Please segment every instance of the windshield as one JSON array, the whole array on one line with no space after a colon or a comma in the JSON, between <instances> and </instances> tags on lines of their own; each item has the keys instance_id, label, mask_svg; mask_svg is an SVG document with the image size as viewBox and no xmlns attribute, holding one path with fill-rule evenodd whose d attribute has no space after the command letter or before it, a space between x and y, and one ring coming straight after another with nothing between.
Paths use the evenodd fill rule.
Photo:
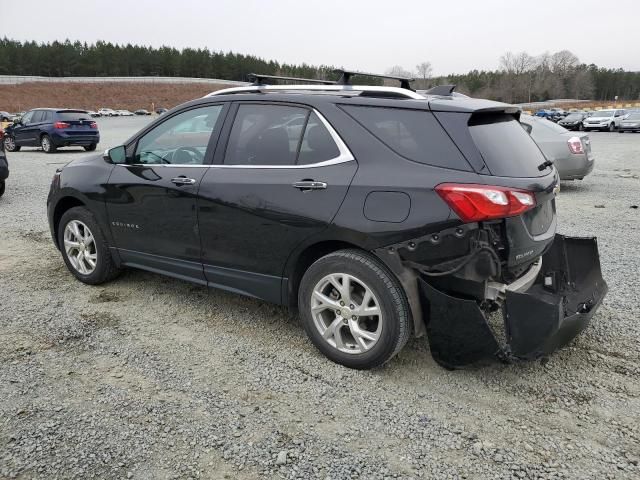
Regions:
<instances>
[{"instance_id":1,"label":"windshield","mask_svg":"<svg viewBox=\"0 0 640 480\"><path fill-rule=\"evenodd\" d=\"M613 110L609 110L605 111L603 111L593 112L595 113L591 116L594 117L609 117L613 116L614 112Z\"/></svg>"}]
</instances>

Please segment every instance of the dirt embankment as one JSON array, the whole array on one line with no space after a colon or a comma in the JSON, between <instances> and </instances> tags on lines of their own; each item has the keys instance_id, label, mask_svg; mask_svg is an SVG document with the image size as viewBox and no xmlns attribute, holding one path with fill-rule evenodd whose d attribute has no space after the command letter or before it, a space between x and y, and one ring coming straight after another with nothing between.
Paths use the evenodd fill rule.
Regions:
<instances>
[{"instance_id":1,"label":"dirt embankment","mask_svg":"<svg viewBox=\"0 0 640 480\"><path fill-rule=\"evenodd\" d=\"M80 108L94 110L104 107L116 109L125 109L134 110L142 108L148 109L161 107L170 108L186 101L200 97L212 91L227 87L226 85L203 84L127 83L57 83L35 82L16 85L0 85L0 110L15 112L42 107Z\"/></svg>"}]
</instances>

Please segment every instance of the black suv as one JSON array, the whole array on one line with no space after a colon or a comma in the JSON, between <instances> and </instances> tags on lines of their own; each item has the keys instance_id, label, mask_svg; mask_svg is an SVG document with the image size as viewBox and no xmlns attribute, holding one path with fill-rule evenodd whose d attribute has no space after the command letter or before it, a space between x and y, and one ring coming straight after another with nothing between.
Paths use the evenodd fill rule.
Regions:
<instances>
[{"instance_id":1,"label":"black suv","mask_svg":"<svg viewBox=\"0 0 640 480\"><path fill-rule=\"evenodd\" d=\"M219 91L174 108L120 146L92 159L72 162L55 174L48 199L48 217L53 238L69 270L83 283L98 284L114 278L122 266L139 268L297 308L309 339L330 359L354 369L382 365L402 349L411 334L428 337L433 357L445 367L458 367L493 355L505 360L541 357L569 341L585 327L606 293L595 240L556 235L555 197L559 180L555 170L518 122L519 109L495 102L445 95L421 94L407 88L343 85L257 85ZM492 312L504 311L503 323L490 322Z\"/></svg>"},{"instance_id":2,"label":"black suv","mask_svg":"<svg viewBox=\"0 0 640 480\"><path fill-rule=\"evenodd\" d=\"M11 152L18 151L23 147L41 147L45 153L54 153L59 147L81 146L88 151L94 151L100 139L97 125L86 111L79 110L45 108L32 110L26 113L13 125L7 128L4 140L6 150Z\"/></svg>"}]
</instances>

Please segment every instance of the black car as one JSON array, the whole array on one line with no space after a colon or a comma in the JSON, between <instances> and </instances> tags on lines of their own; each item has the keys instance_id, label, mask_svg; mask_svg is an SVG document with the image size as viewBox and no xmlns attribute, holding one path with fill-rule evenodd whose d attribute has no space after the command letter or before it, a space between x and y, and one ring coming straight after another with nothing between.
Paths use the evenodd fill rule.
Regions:
<instances>
[{"instance_id":1,"label":"black car","mask_svg":"<svg viewBox=\"0 0 640 480\"><path fill-rule=\"evenodd\" d=\"M161 115L167 112L169 110L165 108L157 108L155 111L156 114Z\"/></svg>"},{"instance_id":2,"label":"black car","mask_svg":"<svg viewBox=\"0 0 640 480\"><path fill-rule=\"evenodd\" d=\"M0 125L0 197L4 194L6 186L6 180L9 175L9 169L8 162L5 151L4 146L3 138L5 133Z\"/></svg>"},{"instance_id":3,"label":"black car","mask_svg":"<svg viewBox=\"0 0 640 480\"><path fill-rule=\"evenodd\" d=\"M4 143L7 151L18 151L23 147L40 147L47 153L54 153L59 147L81 146L88 151L95 150L100 138L97 124L86 111L80 110L45 108L27 111L16 123L6 129Z\"/></svg>"},{"instance_id":4,"label":"black car","mask_svg":"<svg viewBox=\"0 0 640 480\"><path fill-rule=\"evenodd\" d=\"M149 110L141 109L139 109L134 112L135 115L151 115L151 112L147 111Z\"/></svg>"},{"instance_id":5,"label":"black car","mask_svg":"<svg viewBox=\"0 0 640 480\"><path fill-rule=\"evenodd\" d=\"M569 130L575 130L582 131L584 127L583 126L583 120L588 117L586 113L576 112L572 112L562 119L557 122L557 124Z\"/></svg>"},{"instance_id":6,"label":"black car","mask_svg":"<svg viewBox=\"0 0 640 480\"><path fill-rule=\"evenodd\" d=\"M143 269L297 308L309 339L331 360L356 369L380 366L399 352L411 335L427 335L433 357L445 367L457 367L494 355L504 360L537 358L567 343L585 327L606 294L595 239L558 236L555 197L559 182L558 173L518 122L520 110L513 106L484 100L421 94L407 88L350 85L345 71L342 85L258 85L222 90L172 109L119 146L90 160L74 161L55 173L48 198L48 217L53 239L70 271L82 282L96 285L113 279L124 266ZM488 323L488 315L503 311L504 324Z\"/></svg>"}]
</instances>

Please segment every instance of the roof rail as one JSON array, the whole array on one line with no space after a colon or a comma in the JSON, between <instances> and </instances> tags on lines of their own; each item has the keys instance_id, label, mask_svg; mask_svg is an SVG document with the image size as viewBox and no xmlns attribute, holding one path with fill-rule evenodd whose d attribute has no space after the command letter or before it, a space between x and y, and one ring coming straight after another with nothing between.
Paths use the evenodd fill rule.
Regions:
<instances>
[{"instance_id":1,"label":"roof rail","mask_svg":"<svg viewBox=\"0 0 640 480\"><path fill-rule=\"evenodd\" d=\"M426 90L420 92L426 95L451 96L453 92L457 85L450 84L452 85L438 85Z\"/></svg>"},{"instance_id":2,"label":"roof rail","mask_svg":"<svg viewBox=\"0 0 640 480\"><path fill-rule=\"evenodd\" d=\"M343 85L350 85L350 81L351 77L356 76L367 76L371 77L395 80L400 82L400 87L409 90L413 90L410 86L410 82L413 82L415 79L407 77L382 74L378 74L358 71L353 71L342 69L336 69L332 71L341 75L337 83Z\"/></svg>"},{"instance_id":3,"label":"roof rail","mask_svg":"<svg viewBox=\"0 0 640 480\"><path fill-rule=\"evenodd\" d=\"M338 94L350 92L356 93L360 92L364 94L375 95L377 92L381 96L390 96L413 99L425 100L424 96L412 90L396 87L376 86L346 85L334 84L332 85L253 85L223 89L209 93L204 97L209 97L221 95L249 93L285 93L293 91L314 93L319 92L333 93Z\"/></svg>"},{"instance_id":4,"label":"roof rail","mask_svg":"<svg viewBox=\"0 0 640 480\"><path fill-rule=\"evenodd\" d=\"M291 81L311 83L330 85L336 84L336 81L317 79L312 79L292 77L263 74L251 73L247 75L248 80L252 82L254 86L265 85L264 80L278 80Z\"/></svg>"}]
</instances>

